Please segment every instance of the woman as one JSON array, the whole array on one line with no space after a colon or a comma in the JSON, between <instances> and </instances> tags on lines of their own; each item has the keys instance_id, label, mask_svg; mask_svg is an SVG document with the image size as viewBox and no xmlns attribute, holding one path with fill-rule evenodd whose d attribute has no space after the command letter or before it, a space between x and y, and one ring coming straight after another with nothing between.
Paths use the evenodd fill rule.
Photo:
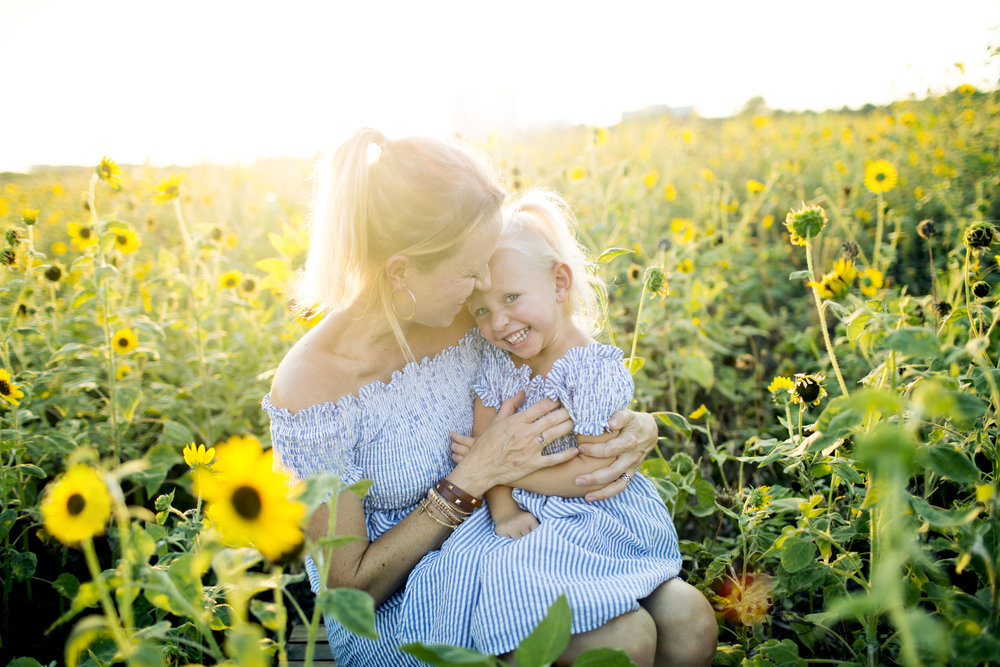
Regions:
<instances>
[{"instance_id":1,"label":"woman","mask_svg":"<svg viewBox=\"0 0 1000 667\"><path fill-rule=\"evenodd\" d=\"M454 466L450 457L451 434L468 435L472 428L473 398L471 387L481 356L481 339L468 332L474 325L462 306L474 288L489 289L488 263L499 235L503 194L482 158L465 149L434 139L411 138L390 142L375 129L357 131L319 172L313 215L313 228L300 302L324 307L332 312L295 345L279 366L264 406L271 418L276 459L300 479L322 472L336 472L347 485L366 477L375 481L364 501L347 492L337 502L336 533L359 538L335 550L325 580L329 587L351 587L366 591L375 598L377 641L359 638L327 618L327 633L334 656L340 666L418 664L394 648L405 578L425 554L439 548L464 515L440 509L440 482L449 486L462 508L473 507L486 490L575 457L576 448L542 457L545 445L571 432L570 416L552 401L542 401L514 415L519 399L505 401L497 419ZM595 498L610 496L626 486L620 475L634 472L656 440L652 417L624 412L611 420L624 431L589 454L619 457L612 465L583 477ZM666 616L695 606L698 627L705 624L704 598L696 591L663 585L649 599ZM573 637L567 656L605 642L600 628ZM322 506L311 519L308 533L315 538L324 536L328 519ZM655 642L655 628L637 626L631 636ZM310 561L306 563L314 589L319 590L320 575ZM691 632L678 632L682 644ZM691 626L681 617L679 627Z\"/></svg>"}]
</instances>

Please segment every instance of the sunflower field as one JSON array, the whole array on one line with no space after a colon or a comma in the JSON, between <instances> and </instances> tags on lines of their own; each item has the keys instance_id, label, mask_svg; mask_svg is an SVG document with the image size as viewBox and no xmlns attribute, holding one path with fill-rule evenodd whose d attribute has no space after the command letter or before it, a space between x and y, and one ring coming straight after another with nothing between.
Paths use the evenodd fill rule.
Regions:
<instances>
[{"instance_id":1,"label":"sunflower field","mask_svg":"<svg viewBox=\"0 0 1000 667\"><path fill-rule=\"evenodd\" d=\"M636 115L611 128L573 127L491 139L480 147L492 157L509 192L537 186L555 187L571 202L609 293L604 336L624 350L636 382L636 409L655 414L661 439L642 471L658 484L681 538L685 577L714 603L721 628L717 665L975 665L1000 663L1000 451L998 447L1000 278L1000 94L965 85L944 95L854 111L792 114L751 107L731 119ZM5 227L0 274L0 665L286 665L288 628L298 622L322 636L321 611L362 635L372 633L372 599L348 588L305 594L302 551L322 561L340 542L302 543L305 515L341 486L334 477L292 488L272 466L263 398L280 358L320 315L291 316L290 287L306 253L311 161L266 159L245 167L204 165L181 169L118 165L111 156L95 156L94 166L0 174L0 217ZM568 638L568 608L558 603L517 654L520 665L548 665ZM496 659L453 647L410 646L406 649L433 665L496 665ZM598 650L579 664L629 664L622 654Z\"/></svg>"}]
</instances>

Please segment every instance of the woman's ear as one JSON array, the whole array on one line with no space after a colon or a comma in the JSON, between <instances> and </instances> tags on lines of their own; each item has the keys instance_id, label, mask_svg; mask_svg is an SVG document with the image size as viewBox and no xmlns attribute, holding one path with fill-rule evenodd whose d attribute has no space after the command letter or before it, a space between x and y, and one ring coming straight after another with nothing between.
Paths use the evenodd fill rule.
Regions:
<instances>
[{"instance_id":1,"label":"woman's ear","mask_svg":"<svg viewBox=\"0 0 1000 667\"><path fill-rule=\"evenodd\" d=\"M407 289L407 279L412 268L412 260L406 256L399 253L388 258L385 262L385 274L389 285L395 290L403 290Z\"/></svg>"},{"instance_id":2,"label":"woman's ear","mask_svg":"<svg viewBox=\"0 0 1000 667\"><path fill-rule=\"evenodd\" d=\"M564 263L558 263L553 270L553 277L555 286L556 302L562 302L568 299L572 288L573 280L572 270L568 264Z\"/></svg>"}]
</instances>

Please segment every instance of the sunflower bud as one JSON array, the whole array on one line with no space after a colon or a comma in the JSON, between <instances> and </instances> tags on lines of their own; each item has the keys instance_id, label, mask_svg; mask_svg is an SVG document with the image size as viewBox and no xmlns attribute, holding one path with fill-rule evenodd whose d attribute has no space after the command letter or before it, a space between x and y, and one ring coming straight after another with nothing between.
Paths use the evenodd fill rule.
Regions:
<instances>
[{"instance_id":1,"label":"sunflower bud","mask_svg":"<svg viewBox=\"0 0 1000 667\"><path fill-rule=\"evenodd\" d=\"M691 456L686 452L676 452L670 459L670 466L672 470L680 475L686 475L694 469L695 465Z\"/></svg>"},{"instance_id":2,"label":"sunflower bud","mask_svg":"<svg viewBox=\"0 0 1000 667\"><path fill-rule=\"evenodd\" d=\"M58 282L62 276L62 272L59 266L53 265L49 265L44 272L45 278L52 282Z\"/></svg>"},{"instance_id":3,"label":"sunflower bud","mask_svg":"<svg viewBox=\"0 0 1000 667\"><path fill-rule=\"evenodd\" d=\"M806 245L807 240L819 235L827 224L827 215L822 206L813 205L790 211L787 215L784 223L789 232L791 242L796 245Z\"/></svg>"},{"instance_id":4,"label":"sunflower bud","mask_svg":"<svg viewBox=\"0 0 1000 667\"><path fill-rule=\"evenodd\" d=\"M22 212L22 220L25 224L30 226L36 223L39 211L35 209L24 209Z\"/></svg>"},{"instance_id":5,"label":"sunflower bud","mask_svg":"<svg viewBox=\"0 0 1000 667\"><path fill-rule=\"evenodd\" d=\"M964 235L964 243L968 249L973 250L989 247L994 241L994 228L991 224L983 222L979 222L970 226L966 231Z\"/></svg>"},{"instance_id":6,"label":"sunflower bud","mask_svg":"<svg viewBox=\"0 0 1000 667\"><path fill-rule=\"evenodd\" d=\"M984 281L978 281L972 285L971 290L974 296L978 298L984 298L990 295L991 288L990 284Z\"/></svg>"},{"instance_id":7,"label":"sunflower bud","mask_svg":"<svg viewBox=\"0 0 1000 667\"><path fill-rule=\"evenodd\" d=\"M857 258L860 252L860 247L855 241L849 240L842 243L841 250L844 258L852 263Z\"/></svg>"},{"instance_id":8,"label":"sunflower bud","mask_svg":"<svg viewBox=\"0 0 1000 667\"><path fill-rule=\"evenodd\" d=\"M943 318L947 317L951 313L952 307L947 301L940 300L934 302L933 306L934 310L938 317Z\"/></svg>"},{"instance_id":9,"label":"sunflower bud","mask_svg":"<svg viewBox=\"0 0 1000 667\"><path fill-rule=\"evenodd\" d=\"M935 222L931 219L926 219L919 222L916 229L919 236L927 240L931 240L936 234Z\"/></svg>"},{"instance_id":10,"label":"sunflower bud","mask_svg":"<svg viewBox=\"0 0 1000 667\"><path fill-rule=\"evenodd\" d=\"M13 228L9 228L6 232L6 236L5 236L8 246L17 246L21 239L20 233L17 229Z\"/></svg>"},{"instance_id":11,"label":"sunflower bud","mask_svg":"<svg viewBox=\"0 0 1000 667\"><path fill-rule=\"evenodd\" d=\"M14 264L17 260L17 255L15 250L11 248L7 248L0 252L0 261L3 265L10 266Z\"/></svg>"},{"instance_id":12,"label":"sunflower bud","mask_svg":"<svg viewBox=\"0 0 1000 667\"><path fill-rule=\"evenodd\" d=\"M669 293L668 285L662 270L658 267L649 267L646 277L646 289L653 294L664 296Z\"/></svg>"}]
</instances>

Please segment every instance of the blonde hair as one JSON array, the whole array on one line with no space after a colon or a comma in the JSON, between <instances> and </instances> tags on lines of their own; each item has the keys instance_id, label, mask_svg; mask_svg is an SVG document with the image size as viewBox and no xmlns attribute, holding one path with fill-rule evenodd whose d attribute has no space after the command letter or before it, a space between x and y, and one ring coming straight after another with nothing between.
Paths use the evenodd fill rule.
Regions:
<instances>
[{"instance_id":1,"label":"blonde hair","mask_svg":"<svg viewBox=\"0 0 1000 667\"><path fill-rule=\"evenodd\" d=\"M504 207L503 227L497 249L513 249L522 254L531 265L543 270L549 270L562 263L569 266L573 279L567 306L575 322L589 333L594 333L599 329L602 318L602 305L606 299L606 287L595 274L595 265L589 258L588 253L575 236L576 222L570 207L558 193L548 189L537 188L529 190Z\"/></svg>"},{"instance_id":2,"label":"blonde hair","mask_svg":"<svg viewBox=\"0 0 1000 667\"><path fill-rule=\"evenodd\" d=\"M343 310L360 300L382 307L407 358L414 359L392 307L392 290L385 275L384 262L397 253L410 257L421 271L433 268L455 250L481 222L498 219L504 195L485 157L467 147L433 138L413 137L390 141L377 129L363 128L356 131L330 158L322 158L316 168L309 251L295 300L305 308L312 306L328 310Z\"/></svg>"}]
</instances>

